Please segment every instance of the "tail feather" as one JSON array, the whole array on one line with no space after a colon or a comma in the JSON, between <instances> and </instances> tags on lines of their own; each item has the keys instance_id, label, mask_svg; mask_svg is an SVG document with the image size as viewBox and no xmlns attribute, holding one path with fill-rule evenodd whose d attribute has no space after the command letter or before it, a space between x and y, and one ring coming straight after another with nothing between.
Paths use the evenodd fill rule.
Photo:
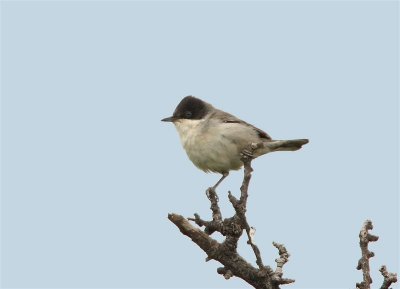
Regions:
<instances>
[{"instance_id":1,"label":"tail feather","mask_svg":"<svg viewBox=\"0 0 400 289\"><path fill-rule=\"evenodd\" d=\"M270 152L281 151L295 151L300 149L304 145L308 143L310 141L307 139L296 139L294 140L274 140L266 142L263 143L261 148L257 149L255 153L256 157Z\"/></svg>"},{"instance_id":2,"label":"tail feather","mask_svg":"<svg viewBox=\"0 0 400 289\"><path fill-rule=\"evenodd\" d=\"M276 144L274 151L295 151L300 149L304 145L308 143L310 141L307 139L295 139L297 140L293 140L273 141L271 142Z\"/></svg>"}]
</instances>

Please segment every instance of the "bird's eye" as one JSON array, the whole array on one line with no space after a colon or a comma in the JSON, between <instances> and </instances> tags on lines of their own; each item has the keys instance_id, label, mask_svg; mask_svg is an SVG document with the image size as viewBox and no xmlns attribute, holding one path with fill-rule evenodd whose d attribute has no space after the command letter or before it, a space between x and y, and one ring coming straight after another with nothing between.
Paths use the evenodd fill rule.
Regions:
<instances>
[{"instance_id":1,"label":"bird's eye","mask_svg":"<svg viewBox=\"0 0 400 289\"><path fill-rule=\"evenodd\" d=\"M190 111L186 111L185 114L185 118L191 118L192 114L192 112Z\"/></svg>"}]
</instances>

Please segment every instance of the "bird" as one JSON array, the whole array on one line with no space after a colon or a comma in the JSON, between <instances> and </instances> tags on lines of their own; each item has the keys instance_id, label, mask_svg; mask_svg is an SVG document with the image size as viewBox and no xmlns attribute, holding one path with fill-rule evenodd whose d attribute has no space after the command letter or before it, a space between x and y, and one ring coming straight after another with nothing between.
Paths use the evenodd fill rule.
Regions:
<instances>
[{"instance_id":1,"label":"bird","mask_svg":"<svg viewBox=\"0 0 400 289\"><path fill-rule=\"evenodd\" d=\"M310 141L306 139L282 140L273 140L267 133L229 113L223 111L214 107L210 104L196 97L190 95L183 98L177 106L172 116L162 119L163 122L172 122L178 131L181 143L188 157L195 166L206 173L211 172L223 175L214 186L210 188L214 191L223 180L228 176L230 171L234 170L238 170L243 166L242 155L245 150L252 144L259 144L250 157L256 158L270 152L281 151L297 151Z\"/></svg>"}]
</instances>

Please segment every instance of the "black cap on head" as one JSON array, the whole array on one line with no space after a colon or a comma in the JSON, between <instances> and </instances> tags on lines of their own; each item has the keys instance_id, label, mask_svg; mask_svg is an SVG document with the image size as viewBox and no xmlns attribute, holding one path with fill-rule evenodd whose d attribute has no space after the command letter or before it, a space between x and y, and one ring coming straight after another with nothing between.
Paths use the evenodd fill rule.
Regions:
<instances>
[{"instance_id":1,"label":"black cap on head","mask_svg":"<svg viewBox=\"0 0 400 289\"><path fill-rule=\"evenodd\" d=\"M204 117L207 113L207 109L209 105L200 99L197 98L192 96L185 96L187 97L183 98L176 108L172 117L166 118L161 121L173 121L179 119L192 119L196 120L204 118Z\"/></svg>"}]
</instances>

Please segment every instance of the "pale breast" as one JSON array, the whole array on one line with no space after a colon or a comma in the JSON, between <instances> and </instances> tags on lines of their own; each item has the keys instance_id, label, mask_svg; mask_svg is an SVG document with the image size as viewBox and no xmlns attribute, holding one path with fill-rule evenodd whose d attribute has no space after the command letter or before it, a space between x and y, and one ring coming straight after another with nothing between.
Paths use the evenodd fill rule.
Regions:
<instances>
[{"instance_id":1,"label":"pale breast","mask_svg":"<svg viewBox=\"0 0 400 289\"><path fill-rule=\"evenodd\" d=\"M240 153L244 147L253 141L257 137L256 133L241 125L233 123L229 124L209 121L205 124L205 120L181 120L175 123L177 129L183 146L190 160L199 168L207 172L209 171L222 173L239 169L242 165L240 158Z\"/></svg>"}]
</instances>

